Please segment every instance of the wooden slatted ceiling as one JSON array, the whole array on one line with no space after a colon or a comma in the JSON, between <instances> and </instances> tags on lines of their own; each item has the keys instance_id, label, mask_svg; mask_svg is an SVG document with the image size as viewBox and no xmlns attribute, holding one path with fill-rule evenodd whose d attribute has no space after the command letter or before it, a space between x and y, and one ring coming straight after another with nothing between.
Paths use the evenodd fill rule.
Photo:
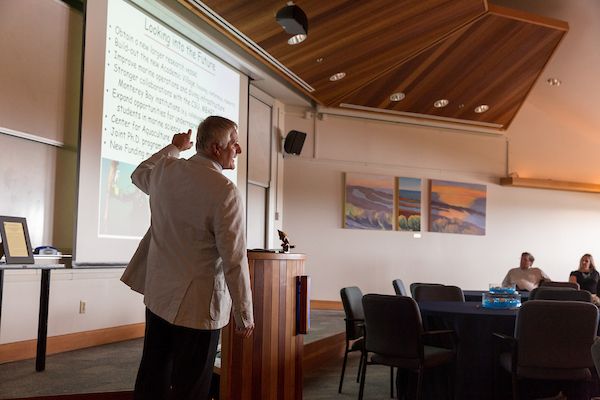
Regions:
<instances>
[{"instance_id":1,"label":"wooden slatted ceiling","mask_svg":"<svg viewBox=\"0 0 600 400\"><path fill-rule=\"evenodd\" d=\"M396 63L419 51L423 47L429 45L484 11L479 1L459 2L434 0L426 2L422 1L402 1L384 2L364 1L342 2L339 6L316 15L314 26L309 18L309 34L306 41L296 46L291 46L286 43L288 36L281 28L278 35L257 43L315 89L314 96L325 105L329 105L347 91L349 87L357 87ZM348 75L337 85L329 81L331 76L342 71ZM463 4L472 5L479 2L479 7L469 7L465 12L457 6ZM423 19L436 23L423 25ZM316 0L316 4L322 4L327 2Z\"/></svg>"},{"instance_id":2,"label":"wooden slatted ceiling","mask_svg":"<svg viewBox=\"0 0 600 400\"><path fill-rule=\"evenodd\" d=\"M205 4L315 89L310 96L322 105L333 107L349 104L397 112L418 114L425 118L429 116L492 124L504 130L508 127L568 30L567 23L487 4L486 0L406 0L402 1L320 0L299 0L294 3L301 7L310 21L307 40L293 47L287 44L288 36L275 20L276 11L284 6L286 2L269 0L204 0ZM432 107L435 100L447 98L451 102L445 109ZM395 92L405 92L406 98L399 102L391 102L388 97ZM328 78L338 72L346 72L346 79L332 83ZM473 113L474 108L482 104L490 105L490 110L482 114Z\"/></svg>"},{"instance_id":3,"label":"wooden slatted ceiling","mask_svg":"<svg viewBox=\"0 0 600 400\"><path fill-rule=\"evenodd\" d=\"M338 103L347 103L382 109L498 124L506 127L510 123L543 69L560 42L565 32L540 25L530 23L499 14L489 13L466 28L456 32L432 48L363 86L337 99ZM407 98L398 102L392 102L389 97L394 92L404 92ZM434 108L433 103L440 98L449 100L449 105L443 108ZM483 104L490 105L490 111L480 114L474 112L475 107Z\"/></svg>"}]
</instances>

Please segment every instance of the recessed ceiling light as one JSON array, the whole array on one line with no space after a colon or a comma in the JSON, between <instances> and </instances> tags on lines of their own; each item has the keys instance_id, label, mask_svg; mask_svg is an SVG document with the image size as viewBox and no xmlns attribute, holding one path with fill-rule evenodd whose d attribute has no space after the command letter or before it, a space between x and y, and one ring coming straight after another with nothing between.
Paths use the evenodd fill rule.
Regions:
<instances>
[{"instance_id":1,"label":"recessed ceiling light","mask_svg":"<svg viewBox=\"0 0 600 400\"><path fill-rule=\"evenodd\" d=\"M547 80L547 83L552 86L559 86L561 85L561 81L559 79L555 78L551 78Z\"/></svg>"},{"instance_id":2,"label":"recessed ceiling light","mask_svg":"<svg viewBox=\"0 0 600 400\"><path fill-rule=\"evenodd\" d=\"M476 107L474 111L477 113L483 113L490 109L488 105L481 105L477 107Z\"/></svg>"},{"instance_id":3,"label":"recessed ceiling light","mask_svg":"<svg viewBox=\"0 0 600 400\"><path fill-rule=\"evenodd\" d=\"M343 79L346 75L346 73L345 72L341 72L336 74L330 77L330 81L337 81Z\"/></svg>"},{"instance_id":4,"label":"recessed ceiling light","mask_svg":"<svg viewBox=\"0 0 600 400\"><path fill-rule=\"evenodd\" d=\"M294 45L303 42L306 38L307 36L304 34L299 34L294 36L293 36L286 42L290 45Z\"/></svg>"},{"instance_id":5,"label":"recessed ceiling light","mask_svg":"<svg viewBox=\"0 0 600 400\"><path fill-rule=\"evenodd\" d=\"M396 102L401 100L405 98L405 94L400 92L396 93L395 93L390 96L390 100Z\"/></svg>"},{"instance_id":6,"label":"recessed ceiling light","mask_svg":"<svg viewBox=\"0 0 600 400\"><path fill-rule=\"evenodd\" d=\"M445 99L440 99L442 100L439 100L434 103L434 107L439 108L441 108L447 106L449 104L449 100Z\"/></svg>"}]
</instances>

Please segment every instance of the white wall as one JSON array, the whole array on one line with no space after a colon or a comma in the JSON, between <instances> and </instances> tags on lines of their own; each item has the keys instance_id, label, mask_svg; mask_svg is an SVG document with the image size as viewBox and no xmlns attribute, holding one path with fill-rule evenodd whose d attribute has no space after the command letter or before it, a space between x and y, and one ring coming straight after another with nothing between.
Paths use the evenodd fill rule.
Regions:
<instances>
[{"instance_id":1,"label":"white wall","mask_svg":"<svg viewBox=\"0 0 600 400\"><path fill-rule=\"evenodd\" d=\"M55 145L50 145L7 134L0 134L0 215L26 217L32 246L51 245L69 255L72 248L73 238L78 126L82 35L83 19L81 14L59 1L3 0L0 16L0 51L4 56L0 58L0 132L15 131L51 140ZM52 336L144 322L144 308L141 295L132 291L119 281L123 269L112 270L79 270L53 271L51 277L48 334ZM40 283L40 271L7 270L5 274L2 304L2 320L0 326L0 344L29 340L37 338ZM86 314L79 314L79 303L86 300Z\"/></svg>"},{"instance_id":2,"label":"white wall","mask_svg":"<svg viewBox=\"0 0 600 400\"><path fill-rule=\"evenodd\" d=\"M576 269L581 255L587 252L598 253L600 245L596 233L600 224L600 194L595 194L512 188L499 186L499 178L507 174L507 139L510 143L511 171L532 171L544 176L529 176L577 181L582 170L576 167L568 174L569 166L578 161L581 150L598 153L598 146L592 147L586 138L568 130L568 124L557 126L556 121L544 123L534 132L529 131L539 110L522 110L523 117L533 117L533 122L516 123L505 137L456 132L328 115L325 121L304 119L304 110L288 107L286 111L286 128L307 132L309 136L300 157L285 156L284 216L283 227L298 251L308 255L306 271L312 278L312 298L319 300L339 300L339 288L357 285L365 292L393 294L392 279L401 278L406 285L418 281L454 284L466 289L487 289L489 283L500 283L509 268L518 267L521 252L530 251L536 258L535 265L543 269L554 280L567 280L570 271ZM411 232L343 230L344 172L356 172L422 178L422 238L416 239ZM487 185L487 216L485 237L428 232L428 182L431 178ZM585 178L600 177L600 171L595 167ZM544 136L545 128L554 126L549 135ZM312 150L316 142L316 158Z\"/></svg>"},{"instance_id":3,"label":"white wall","mask_svg":"<svg viewBox=\"0 0 600 400\"><path fill-rule=\"evenodd\" d=\"M119 280L123 269L96 269L94 270L57 270L51 272L50 297L48 327L48 337L144 322L144 310L143 299L141 295L132 291ZM6 271L4 288L0 344L37 339L40 284L40 271ZM79 313L80 301L86 301L86 310L84 314Z\"/></svg>"}]
</instances>

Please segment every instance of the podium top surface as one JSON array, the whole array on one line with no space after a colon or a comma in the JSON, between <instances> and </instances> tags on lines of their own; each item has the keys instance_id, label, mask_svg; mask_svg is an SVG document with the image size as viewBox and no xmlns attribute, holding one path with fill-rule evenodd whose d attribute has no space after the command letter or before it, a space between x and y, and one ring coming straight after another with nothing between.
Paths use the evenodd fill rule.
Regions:
<instances>
[{"instance_id":1,"label":"podium top surface","mask_svg":"<svg viewBox=\"0 0 600 400\"><path fill-rule=\"evenodd\" d=\"M298 253L277 253L265 251L266 252L256 251L248 251L248 258L252 260L303 260L307 259L306 254Z\"/></svg>"}]
</instances>

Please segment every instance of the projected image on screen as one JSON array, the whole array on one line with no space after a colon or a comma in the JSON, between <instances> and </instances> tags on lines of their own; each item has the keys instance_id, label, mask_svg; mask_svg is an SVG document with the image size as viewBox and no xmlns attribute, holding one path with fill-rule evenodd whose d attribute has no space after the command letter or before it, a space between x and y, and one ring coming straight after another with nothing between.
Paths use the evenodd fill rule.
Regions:
<instances>
[{"instance_id":1,"label":"projected image on screen","mask_svg":"<svg viewBox=\"0 0 600 400\"><path fill-rule=\"evenodd\" d=\"M131 182L130 175L137 166L109 159L102 159L101 178L100 219L100 233L107 234L138 237L144 235L150 220L150 213L148 201L148 197Z\"/></svg>"},{"instance_id":2,"label":"projected image on screen","mask_svg":"<svg viewBox=\"0 0 600 400\"><path fill-rule=\"evenodd\" d=\"M98 232L99 237L141 238L149 226L150 216L147 197L132 184L130 177L131 173L139 163L170 143L174 133L185 132L190 129L195 133L199 123L209 115L219 115L238 122L240 79L239 74L205 52L199 47L122 0L109 0L108 4L102 125L101 167ZM191 149L181 154L185 159L195 154L195 149ZM235 172L226 175L235 182Z\"/></svg>"}]
</instances>

